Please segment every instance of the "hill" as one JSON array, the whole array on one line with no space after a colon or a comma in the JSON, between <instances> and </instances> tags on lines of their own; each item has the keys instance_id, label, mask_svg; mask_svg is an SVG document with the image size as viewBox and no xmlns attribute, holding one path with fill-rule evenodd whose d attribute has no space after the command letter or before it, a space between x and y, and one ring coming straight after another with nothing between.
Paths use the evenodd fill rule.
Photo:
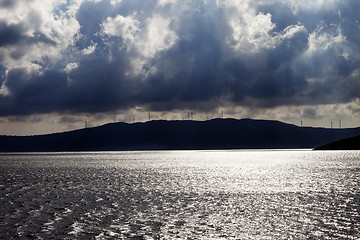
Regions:
<instances>
[{"instance_id":1,"label":"hill","mask_svg":"<svg viewBox=\"0 0 360 240\"><path fill-rule=\"evenodd\" d=\"M344 129L332 129L305 127L301 127L277 121L243 119L239 120L233 119L215 119L207 121L170 121L160 120L141 123L112 123L97 127L53 134L33 136L0 136L0 151L5 152L18 151L96 151L145 150L212 149L268 149L312 148L320 146L330 142L354 136L360 135L360 128Z\"/></svg>"},{"instance_id":2,"label":"hill","mask_svg":"<svg viewBox=\"0 0 360 240\"><path fill-rule=\"evenodd\" d=\"M333 142L319 147L314 150L360 150L360 136L356 136L354 137L348 138Z\"/></svg>"}]
</instances>

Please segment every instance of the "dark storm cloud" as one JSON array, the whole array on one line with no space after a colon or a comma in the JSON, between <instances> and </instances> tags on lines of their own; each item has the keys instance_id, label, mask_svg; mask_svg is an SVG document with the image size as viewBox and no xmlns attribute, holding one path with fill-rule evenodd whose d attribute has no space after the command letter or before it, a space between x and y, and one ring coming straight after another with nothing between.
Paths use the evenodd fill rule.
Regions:
<instances>
[{"instance_id":1,"label":"dark storm cloud","mask_svg":"<svg viewBox=\"0 0 360 240\"><path fill-rule=\"evenodd\" d=\"M187 39L181 39L168 51L160 55L154 64L160 69L159 74L149 80L142 88L138 96L146 102L158 102L169 101L176 97L179 101L190 102L201 100L208 100L212 98L221 96L228 87L228 84L222 79L223 67L221 62L223 51L223 37L214 35L213 23L201 15L195 15L187 13L183 17L187 20L179 22L176 30L182 36L187 36ZM171 79L165 76L175 74Z\"/></svg>"},{"instance_id":2,"label":"dark storm cloud","mask_svg":"<svg viewBox=\"0 0 360 240\"><path fill-rule=\"evenodd\" d=\"M12 57L16 59L21 57L25 53L23 53L29 45L31 45L39 43L43 43L55 46L57 44L53 40L49 39L46 35L40 32L33 32L33 36L29 37L24 34L25 30L25 27L19 24L9 24L9 25L5 22L0 22L0 48L10 46L16 46L18 51L13 51Z\"/></svg>"},{"instance_id":3,"label":"dark storm cloud","mask_svg":"<svg viewBox=\"0 0 360 240\"><path fill-rule=\"evenodd\" d=\"M0 65L0 89L4 80L5 80L6 68Z\"/></svg>"},{"instance_id":4,"label":"dark storm cloud","mask_svg":"<svg viewBox=\"0 0 360 240\"><path fill-rule=\"evenodd\" d=\"M22 33L23 29L21 26L17 25L9 25L5 22L0 22L0 47L11 44L17 44L22 38Z\"/></svg>"},{"instance_id":5,"label":"dark storm cloud","mask_svg":"<svg viewBox=\"0 0 360 240\"><path fill-rule=\"evenodd\" d=\"M65 74L51 70L45 73L41 76L30 76L22 69L15 69L10 71L9 71L7 79L7 88L11 91L11 96L1 98L0 105L2 110L8 114L12 115L31 114L35 112L53 112L54 109L61 110L63 109L63 105L64 97L66 97L67 91L67 86L65 80Z\"/></svg>"},{"instance_id":6,"label":"dark storm cloud","mask_svg":"<svg viewBox=\"0 0 360 240\"><path fill-rule=\"evenodd\" d=\"M66 109L77 111L85 110L87 112L109 111L118 108L116 107L126 108L128 104L135 104L130 100L134 95L133 83L124 77L124 73L128 64L127 59L120 56L116 59L114 59L110 62L106 58L101 59L97 58L92 59L88 59L80 64L79 68L70 74L71 83L68 88L68 92L70 96L66 99Z\"/></svg>"},{"instance_id":7,"label":"dark storm cloud","mask_svg":"<svg viewBox=\"0 0 360 240\"><path fill-rule=\"evenodd\" d=\"M9 8L13 6L14 6L14 5L16 1L17 0L1 0L0 3L0 7Z\"/></svg>"},{"instance_id":8,"label":"dark storm cloud","mask_svg":"<svg viewBox=\"0 0 360 240\"><path fill-rule=\"evenodd\" d=\"M257 74L250 89L251 95L257 98L261 98L270 99L273 97L290 97L294 95L299 89L303 88L306 84L304 77L299 74L294 73L289 64L283 64L282 66L274 71L264 72Z\"/></svg>"},{"instance_id":9,"label":"dark storm cloud","mask_svg":"<svg viewBox=\"0 0 360 240\"><path fill-rule=\"evenodd\" d=\"M272 107L280 105L320 104L350 101L360 95L360 87L358 83L360 30L359 15L360 3L356 1L341 2L325 9L300 8L297 12L285 1L264 5L257 5L253 15L248 16L246 11L231 15L222 7L216 7L215 1L193 1L191 6L183 7L182 2L161 6L155 1L122 1L113 5L110 1L84 1L74 16L79 25L79 33L73 36L74 43L60 52L55 61L44 57L39 65L47 67L39 73L20 67L8 67L5 57L0 56L4 77L0 80L10 93L0 95L0 115L15 115L52 112L98 112L142 106L155 110L168 110L186 108L195 108L206 111L217 108L223 101L245 106ZM34 31L31 37L25 35L26 23L11 24L3 20L0 24L0 51L12 46L21 48L40 42L50 46L60 45L52 38L57 34ZM158 23L170 19L165 28L157 32L151 24L160 16ZM265 28L266 21L255 28L250 26L253 22L270 19L274 25L270 30ZM21 59L25 52L12 50L11 57ZM61 6L63 10L58 12L59 17L68 8ZM80 54L93 46L93 51ZM1 6L11 6L3 0ZM234 28L234 21L240 25ZM263 26L266 34L260 31Z\"/></svg>"}]
</instances>

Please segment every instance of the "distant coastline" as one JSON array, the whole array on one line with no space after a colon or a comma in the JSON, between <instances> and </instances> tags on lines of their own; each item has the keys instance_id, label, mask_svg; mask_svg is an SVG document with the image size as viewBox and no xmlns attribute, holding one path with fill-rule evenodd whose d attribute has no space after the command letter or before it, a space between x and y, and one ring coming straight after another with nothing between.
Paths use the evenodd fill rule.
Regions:
<instances>
[{"instance_id":1,"label":"distant coastline","mask_svg":"<svg viewBox=\"0 0 360 240\"><path fill-rule=\"evenodd\" d=\"M315 150L360 150L360 136L356 136L354 137L348 138L337 141L315 148Z\"/></svg>"},{"instance_id":2,"label":"distant coastline","mask_svg":"<svg viewBox=\"0 0 360 240\"><path fill-rule=\"evenodd\" d=\"M67 151L112 151L135 150L190 150L245 149L271 149L316 148L325 144L343 139L360 135L360 128L334 129L302 127L277 121L245 119L214 119L206 121L193 121L189 120L177 121L156 120L143 123L113 123L91 128L87 128L66 132L32 136L0 136L0 152Z\"/></svg>"}]
</instances>

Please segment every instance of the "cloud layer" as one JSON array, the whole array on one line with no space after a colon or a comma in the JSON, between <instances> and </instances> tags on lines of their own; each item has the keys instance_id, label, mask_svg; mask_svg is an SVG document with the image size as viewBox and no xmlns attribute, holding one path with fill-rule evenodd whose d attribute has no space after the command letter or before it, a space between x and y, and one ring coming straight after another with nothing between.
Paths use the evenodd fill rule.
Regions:
<instances>
[{"instance_id":1,"label":"cloud layer","mask_svg":"<svg viewBox=\"0 0 360 240\"><path fill-rule=\"evenodd\" d=\"M157 1L129 0L73 0L67 1L14 0L0 2L0 116L25 115L41 113L90 113L111 111L141 106L151 111L164 111L184 109L195 109L201 111L210 111L222 105L267 108L286 106L331 104L352 102L360 96L360 2L356 0L296 1L274 0L270 1L230 0L161 0Z\"/></svg>"}]
</instances>

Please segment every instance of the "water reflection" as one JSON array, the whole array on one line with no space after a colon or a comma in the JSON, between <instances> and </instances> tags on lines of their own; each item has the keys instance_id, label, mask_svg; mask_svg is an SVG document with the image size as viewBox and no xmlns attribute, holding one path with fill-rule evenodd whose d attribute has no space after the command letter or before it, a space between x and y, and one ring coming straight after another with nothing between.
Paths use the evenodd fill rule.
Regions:
<instances>
[{"instance_id":1,"label":"water reflection","mask_svg":"<svg viewBox=\"0 0 360 240\"><path fill-rule=\"evenodd\" d=\"M1 220L4 224L0 225L0 239L7 239L13 237L43 238L110 239L134 238L139 239L199 238L254 239L265 238L286 239L291 238L356 239L360 237L360 196L359 192L360 166L360 153L356 152L269 151L164 151L158 152L79 153L0 155L1 184L0 188Z\"/></svg>"}]
</instances>

